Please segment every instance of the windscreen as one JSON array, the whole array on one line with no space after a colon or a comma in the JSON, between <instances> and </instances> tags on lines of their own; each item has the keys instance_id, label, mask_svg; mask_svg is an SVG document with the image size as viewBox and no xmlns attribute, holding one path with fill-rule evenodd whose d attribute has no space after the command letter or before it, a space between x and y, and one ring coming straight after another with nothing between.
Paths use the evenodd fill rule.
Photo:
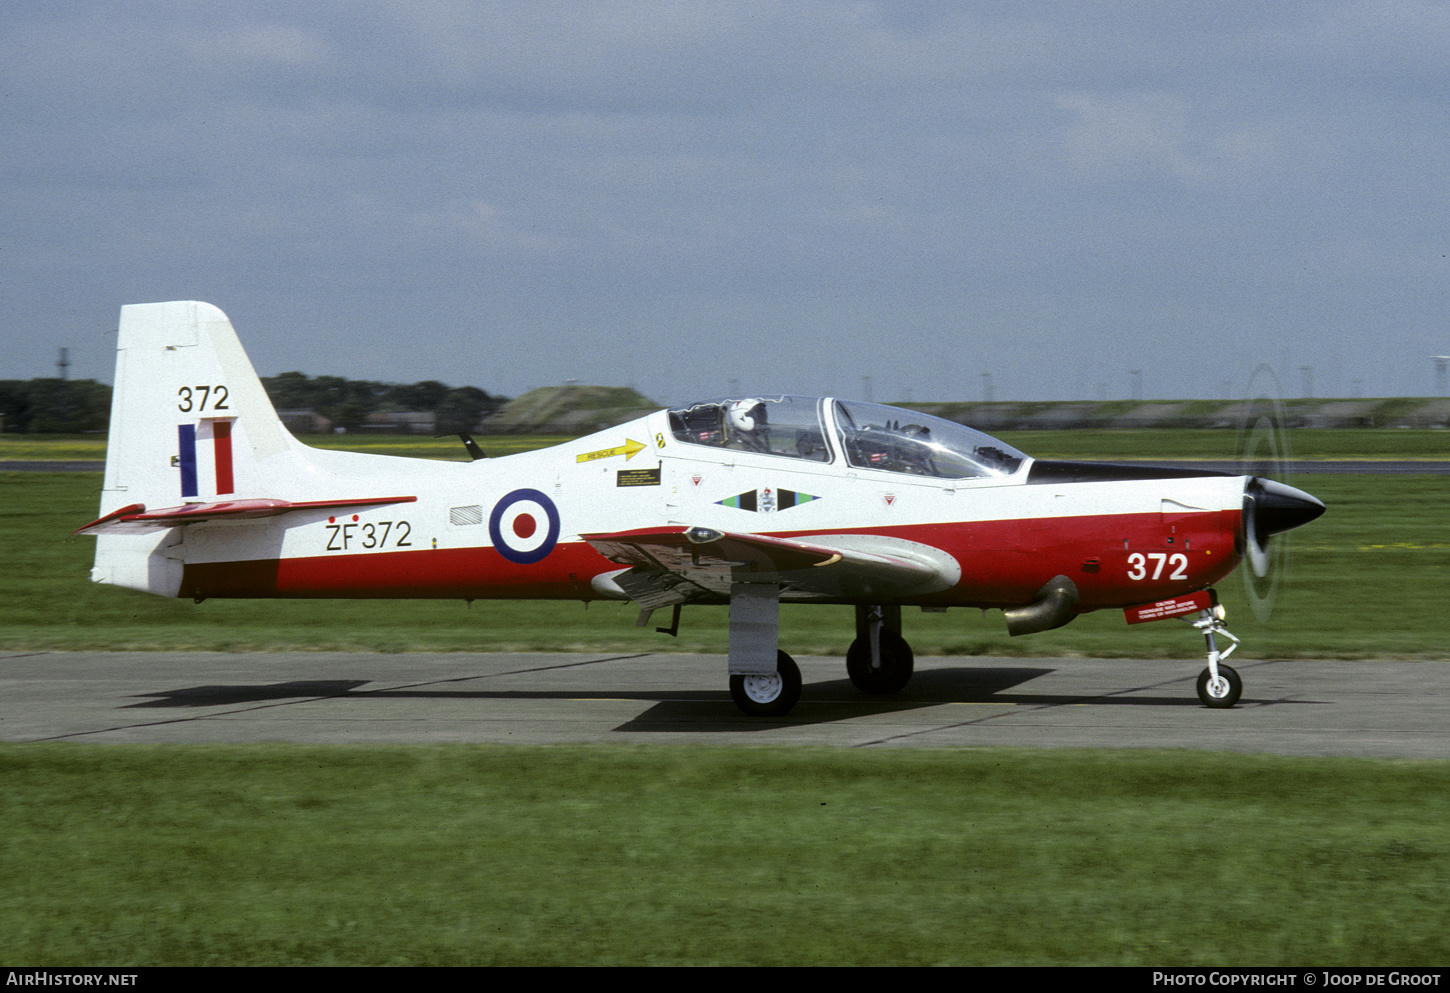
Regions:
<instances>
[{"instance_id":1,"label":"windscreen","mask_svg":"<svg viewBox=\"0 0 1450 993\"><path fill-rule=\"evenodd\" d=\"M1011 475L1020 467L1027 456L1007 444L966 426L906 409L853 401L834 401L835 418L848 463L855 467L953 479Z\"/></svg>"}]
</instances>

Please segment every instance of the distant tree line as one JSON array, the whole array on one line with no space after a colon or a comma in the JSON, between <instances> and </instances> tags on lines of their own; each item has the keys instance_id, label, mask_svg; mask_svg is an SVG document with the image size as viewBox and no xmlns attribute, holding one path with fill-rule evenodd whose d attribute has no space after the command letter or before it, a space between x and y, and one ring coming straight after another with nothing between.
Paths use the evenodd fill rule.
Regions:
<instances>
[{"instance_id":1,"label":"distant tree line","mask_svg":"<svg viewBox=\"0 0 1450 993\"><path fill-rule=\"evenodd\" d=\"M350 432L362 427L370 414L387 411L433 413L436 434L449 434L472 429L481 419L497 410L507 399L470 386L453 388L433 380L405 385L347 380L336 376L310 377L298 371L262 378L262 383L277 410L310 410ZM77 433L105 431L108 427L112 387L92 380L63 380L56 377L27 380L0 380L0 410L6 432L35 433Z\"/></svg>"},{"instance_id":2,"label":"distant tree line","mask_svg":"<svg viewBox=\"0 0 1450 993\"><path fill-rule=\"evenodd\" d=\"M93 380L63 380L59 378L40 378L29 380L0 380L0 413L5 431L25 433L77 433L103 431L108 425L112 390L110 386Z\"/></svg>"},{"instance_id":3,"label":"distant tree line","mask_svg":"<svg viewBox=\"0 0 1450 993\"><path fill-rule=\"evenodd\" d=\"M370 414L381 412L431 412L435 418L435 434L450 434L470 430L484 417L500 408L508 400L472 386L453 387L431 380L405 385L350 380L334 376L312 377L295 371L261 379L276 408L280 410L311 410L350 432L360 429Z\"/></svg>"}]
</instances>

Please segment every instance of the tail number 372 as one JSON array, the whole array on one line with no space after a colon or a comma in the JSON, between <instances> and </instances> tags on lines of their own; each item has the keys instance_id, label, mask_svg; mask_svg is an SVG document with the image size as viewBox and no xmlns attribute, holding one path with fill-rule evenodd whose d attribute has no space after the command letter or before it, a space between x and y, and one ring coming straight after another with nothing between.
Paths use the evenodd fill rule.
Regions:
<instances>
[{"instance_id":1,"label":"tail number 372","mask_svg":"<svg viewBox=\"0 0 1450 993\"><path fill-rule=\"evenodd\" d=\"M183 386L178 389L178 410L182 412L228 410L228 391L225 385L212 385ZM210 399L210 408L207 407Z\"/></svg>"},{"instance_id":2,"label":"tail number 372","mask_svg":"<svg viewBox=\"0 0 1450 993\"><path fill-rule=\"evenodd\" d=\"M1128 558L1128 578L1135 581L1148 580L1158 580L1163 577L1165 568L1172 570L1166 579L1173 580L1187 580L1188 556L1183 553L1159 553L1132 553Z\"/></svg>"}]
</instances>

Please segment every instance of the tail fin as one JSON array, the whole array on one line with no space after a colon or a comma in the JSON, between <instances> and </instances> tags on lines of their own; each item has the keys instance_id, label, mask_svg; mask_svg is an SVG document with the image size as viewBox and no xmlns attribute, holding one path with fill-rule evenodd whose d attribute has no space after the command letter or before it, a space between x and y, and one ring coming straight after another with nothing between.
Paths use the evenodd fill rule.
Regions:
<instances>
[{"instance_id":1,"label":"tail fin","mask_svg":"<svg viewBox=\"0 0 1450 993\"><path fill-rule=\"evenodd\" d=\"M286 481L296 476L304 450L283 427L227 317L216 307L202 302L170 302L124 306L121 311L108 449L100 512L102 519L126 508L174 508L192 502L287 496ZM151 530L136 534L99 534L93 580L175 597L181 582L182 536L175 530Z\"/></svg>"},{"instance_id":2,"label":"tail fin","mask_svg":"<svg viewBox=\"0 0 1450 993\"><path fill-rule=\"evenodd\" d=\"M187 501L262 494L261 465L292 450L296 444L282 425L227 317L218 308L202 302L170 302L122 307L105 479L100 510L103 516L123 506L139 503L152 507L177 505Z\"/></svg>"}]
</instances>

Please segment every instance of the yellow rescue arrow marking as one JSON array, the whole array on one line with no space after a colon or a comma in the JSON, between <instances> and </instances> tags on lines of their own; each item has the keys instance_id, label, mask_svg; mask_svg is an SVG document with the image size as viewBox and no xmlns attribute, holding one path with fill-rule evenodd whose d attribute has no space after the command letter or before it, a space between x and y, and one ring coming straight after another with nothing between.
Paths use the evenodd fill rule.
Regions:
<instances>
[{"instance_id":1,"label":"yellow rescue arrow marking","mask_svg":"<svg viewBox=\"0 0 1450 993\"><path fill-rule=\"evenodd\" d=\"M628 438L624 445L582 454L577 457L576 462L581 463L607 458L624 455L627 461L639 452L645 449L645 445Z\"/></svg>"}]
</instances>

